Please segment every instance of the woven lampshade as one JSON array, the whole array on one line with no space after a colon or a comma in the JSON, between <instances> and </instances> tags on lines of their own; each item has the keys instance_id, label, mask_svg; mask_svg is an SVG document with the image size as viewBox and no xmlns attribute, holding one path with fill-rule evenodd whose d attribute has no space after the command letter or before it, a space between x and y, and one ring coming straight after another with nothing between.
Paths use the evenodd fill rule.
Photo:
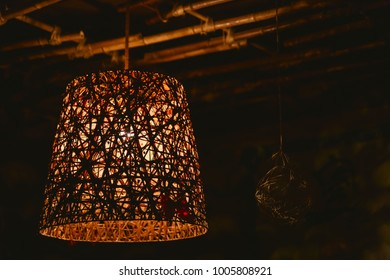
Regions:
<instances>
[{"instance_id":1,"label":"woven lampshade","mask_svg":"<svg viewBox=\"0 0 390 280\"><path fill-rule=\"evenodd\" d=\"M281 150L273 155L274 165L261 180L257 187L255 196L258 203L265 212L269 213L278 221L285 224L296 224L302 221L311 204L311 199L310 190L307 181L301 178L293 169L286 154Z\"/></svg>"},{"instance_id":2,"label":"woven lampshade","mask_svg":"<svg viewBox=\"0 0 390 280\"><path fill-rule=\"evenodd\" d=\"M47 182L44 195L44 205L40 225L40 234L66 240L100 242L134 242L165 241L195 237L206 233L207 227L203 189L201 184L197 151L184 88L176 79L162 74L123 70L103 72L79 77L73 80L67 87L63 101L62 110L55 137Z\"/></svg>"}]
</instances>

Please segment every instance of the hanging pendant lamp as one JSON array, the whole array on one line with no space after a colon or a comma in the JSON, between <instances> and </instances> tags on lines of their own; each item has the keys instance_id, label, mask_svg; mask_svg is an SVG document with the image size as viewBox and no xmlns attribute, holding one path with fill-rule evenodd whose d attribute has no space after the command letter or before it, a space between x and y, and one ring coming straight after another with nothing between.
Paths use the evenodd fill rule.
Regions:
<instances>
[{"instance_id":1,"label":"hanging pendant lamp","mask_svg":"<svg viewBox=\"0 0 390 280\"><path fill-rule=\"evenodd\" d=\"M280 150L272 156L274 162L273 166L260 181L256 188L255 197L257 202L262 209L277 221L283 224L293 225L303 221L307 212L311 206L311 197L308 183L297 173L293 169L286 154L281 150Z\"/></svg>"},{"instance_id":2,"label":"hanging pendant lamp","mask_svg":"<svg viewBox=\"0 0 390 280\"><path fill-rule=\"evenodd\" d=\"M278 98L279 120L279 151L272 155L272 159L274 162L273 166L260 181L256 188L255 199L260 207L277 221L283 224L293 225L302 222L307 212L311 206L311 193L310 188L306 180L305 180L294 171L287 156L283 150L282 110L282 99L280 81L280 73L278 68ZM276 42L277 52L279 55L279 27L278 0L275 0Z\"/></svg>"},{"instance_id":3,"label":"hanging pendant lamp","mask_svg":"<svg viewBox=\"0 0 390 280\"><path fill-rule=\"evenodd\" d=\"M125 70L119 70L96 73L79 77L68 84L63 100L62 109L55 137L46 188L44 194L44 205L40 223L40 233L46 236L75 241L108 242L134 242L165 241L195 237L206 233L208 226L206 221L205 202L199 169L198 156L184 88L176 79L162 74Z\"/></svg>"}]
</instances>

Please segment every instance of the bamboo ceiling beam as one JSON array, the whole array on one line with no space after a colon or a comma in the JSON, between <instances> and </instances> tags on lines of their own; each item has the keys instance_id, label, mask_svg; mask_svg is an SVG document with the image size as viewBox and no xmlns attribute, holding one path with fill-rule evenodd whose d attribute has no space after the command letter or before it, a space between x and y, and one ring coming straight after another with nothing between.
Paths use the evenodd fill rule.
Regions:
<instances>
[{"instance_id":1,"label":"bamboo ceiling beam","mask_svg":"<svg viewBox=\"0 0 390 280\"><path fill-rule=\"evenodd\" d=\"M142 61L138 61L134 64L140 65L145 64L145 61L151 63L159 63L189 58L197 56L209 54L218 52L227 51L234 49L238 49L242 47L247 47L247 40L236 40L228 45L223 43L219 44L214 44L206 46L199 48L194 47L189 50L178 52L169 56L164 57L163 55L160 57L154 57L148 60Z\"/></svg>"},{"instance_id":2,"label":"bamboo ceiling beam","mask_svg":"<svg viewBox=\"0 0 390 280\"><path fill-rule=\"evenodd\" d=\"M163 18L168 19L170 19L169 18L182 16L188 13L190 13L190 14L195 11L205 8L217 5L225 4L225 3L233 1L234 0L207 0L198 2L194 3L191 3L187 5L181 6L183 5L180 5L176 7Z\"/></svg>"},{"instance_id":3,"label":"bamboo ceiling beam","mask_svg":"<svg viewBox=\"0 0 390 280\"><path fill-rule=\"evenodd\" d=\"M161 15L158 11L158 16L155 17L148 20L148 24L154 24L161 21L165 22L173 17L177 17L182 16L186 14L197 14L196 11L202 9L213 6L222 4L233 1L235 0L206 0L184 5L179 5L174 7L171 11L164 15ZM135 7L150 7L148 6L157 0L149 0L147 1L142 1L133 5ZM118 9L119 12L125 12L125 7L121 7L123 8ZM205 20L205 18L202 19Z\"/></svg>"},{"instance_id":4,"label":"bamboo ceiling beam","mask_svg":"<svg viewBox=\"0 0 390 280\"><path fill-rule=\"evenodd\" d=\"M52 45L58 45L65 42L72 42L81 43L85 40L85 36L82 30L78 33L66 34L65 35L57 34L54 36L49 37L51 38L44 38L26 41L20 42L15 43L3 46L0 46L0 51L12 51L17 49L28 48L43 46Z\"/></svg>"},{"instance_id":5,"label":"bamboo ceiling beam","mask_svg":"<svg viewBox=\"0 0 390 280\"><path fill-rule=\"evenodd\" d=\"M167 62L191 57L204 54L208 54L210 52L200 50L203 49L207 50L218 45L223 44L223 38L219 37L217 38L213 38L207 41L192 44L145 54L145 58L137 62L137 64L149 64ZM287 41L284 45L287 47L306 42L333 36L358 29L373 27L369 20L366 19L348 24L342 25L326 30L325 31L307 35ZM351 12L351 8L341 8L314 15L296 20L290 23L280 24L279 29L283 29L290 28L306 24L313 21L323 20L331 17L343 15L346 11ZM235 34L234 35L234 39L239 40L247 39L265 34L276 30L275 25L253 29ZM383 6L383 3L370 3L362 8L364 8L369 10L378 8Z\"/></svg>"},{"instance_id":6,"label":"bamboo ceiling beam","mask_svg":"<svg viewBox=\"0 0 390 280\"><path fill-rule=\"evenodd\" d=\"M54 32L55 30L59 28L59 27L47 24L43 22L36 20L24 15L23 15L15 17L18 20L24 22L40 29L46 31L50 33Z\"/></svg>"},{"instance_id":7,"label":"bamboo ceiling beam","mask_svg":"<svg viewBox=\"0 0 390 280\"><path fill-rule=\"evenodd\" d=\"M14 18L18 20L48 32L51 33L51 37L49 38L31 40L20 42L15 43L4 46L0 46L0 51L9 51L17 49L35 47L39 46L54 45L58 45L64 42L72 41L78 43L79 43L85 40L85 36L83 32L76 33L64 35L61 35L61 28L57 26L48 24L38 20L32 18L24 15L30 13L56 3L61 0L57 0L55 1L44 1L23 9L19 11L9 14L2 18L0 16L0 22L4 23L8 20Z\"/></svg>"},{"instance_id":8,"label":"bamboo ceiling beam","mask_svg":"<svg viewBox=\"0 0 390 280\"><path fill-rule=\"evenodd\" d=\"M63 43L63 42L67 42L72 41L78 43L85 41L85 36L83 30L77 33L62 35L61 32L61 28L58 26L50 25L40 21L36 20L24 15L20 16L17 16L16 19L48 32L51 33L50 38L42 38L14 43L7 45L0 46L0 51L12 51L18 49L36 47L40 46L53 45L59 45Z\"/></svg>"},{"instance_id":9,"label":"bamboo ceiling beam","mask_svg":"<svg viewBox=\"0 0 390 280\"><path fill-rule=\"evenodd\" d=\"M248 14L241 16L213 22L213 21L198 25L149 36L133 35L129 38L129 48L133 48L155 44L199 34L204 34L243 25L262 21L274 18L276 13L275 9ZM88 57L99 54L122 50L125 48L125 37L115 39L88 44L87 44L82 48L74 48L74 47L58 49L31 55L26 58L29 60L64 55L70 55L83 57ZM313 4L309 1L299 1L290 5L278 8L279 15L292 12L303 9L324 6L327 2L321 2Z\"/></svg>"},{"instance_id":10,"label":"bamboo ceiling beam","mask_svg":"<svg viewBox=\"0 0 390 280\"><path fill-rule=\"evenodd\" d=\"M46 7L57 3L63 0L45 0L47 1L42 1L35 4L19 10L14 12L9 13L4 15L0 15L0 25L5 24L8 20L16 18L30 13L41 9Z\"/></svg>"},{"instance_id":11,"label":"bamboo ceiling beam","mask_svg":"<svg viewBox=\"0 0 390 280\"><path fill-rule=\"evenodd\" d=\"M193 52L193 51L203 48L208 48L223 44L228 42L223 41L227 38L220 37L216 37L218 38L213 38L207 41L200 42L168 49L163 50L145 54L145 58L137 62L137 64L149 64L167 62L189 57L202 54L202 52ZM237 40L244 40L252 38L276 31L276 25L270 25L268 26L260 27L251 29L232 34L231 39L233 42ZM324 18L324 14L320 13L309 17L299 19L289 23L282 24L278 27L281 30L294 27L301 25L306 24L312 21ZM189 55L191 54L184 55L184 53L192 52L194 55Z\"/></svg>"},{"instance_id":12,"label":"bamboo ceiling beam","mask_svg":"<svg viewBox=\"0 0 390 280\"><path fill-rule=\"evenodd\" d=\"M241 32L231 35L231 38L221 37L213 38L209 40L200 42L177 47L154 52L152 53L146 53L144 59L136 62L138 65L161 63L187 58L201 55L211 53L206 51L204 52L202 51L203 49L208 50L215 48L215 51L219 50L223 51L240 47L247 45L247 39L263 34L265 29L263 28L257 28Z\"/></svg>"}]
</instances>

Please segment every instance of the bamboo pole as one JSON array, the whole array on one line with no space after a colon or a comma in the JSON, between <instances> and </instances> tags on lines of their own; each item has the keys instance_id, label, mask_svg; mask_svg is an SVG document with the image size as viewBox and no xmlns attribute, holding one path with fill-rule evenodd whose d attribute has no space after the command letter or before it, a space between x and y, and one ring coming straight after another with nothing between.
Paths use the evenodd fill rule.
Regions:
<instances>
[{"instance_id":1,"label":"bamboo pole","mask_svg":"<svg viewBox=\"0 0 390 280\"><path fill-rule=\"evenodd\" d=\"M4 46L0 46L0 51L12 51L17 49L28 48L51 45L56 45L60 44L64 42L71 42L69 41L81 43L84 39L85 41L85 36L83 32L81 30L79 33L75 33L63 35L58 35L54 40L51 38L45 38L26 41L14 43L15 44L11 44Z\"/></svg>"},{"instance_id":2,"label":"bamboo pole","mask_svg":"<svg viewBox=\"0 0 390 280\"><path fill-rule=\"evenodd\" d=\"M138 65L142 64L151 63L160 63L189 58L192 57L209 54L217 52L228 51L228 50L237 49L247 46L247 40L239 40L229 44L215 44L198 48L195 47L190 50L183 52L179 52L175 54L173 53L169 56L162 55L158 57L154 57L150 59L146 58L145 60L137 62Z\"/></svg>"},{"instance_id":3,"label":"bamboo pole","mask_svg":"<svg viewBox=\"0 0 390 280\"><path fill-rule=\"evenodd\" d=\"M41 9L46 7L57 3L63 0L45 0L47 1L42 1L33 5L27 7L17 11L7 14L0 16L0 25L5 24L8 20L16 18L19 16L22 16Z\"/></svg>"},{"instance_id":4,"label":"bamboo pole","mask_svg":"<svg viewBox=\"0 0 390 280\"><path fill-rule=\"evenodd\" d=\"M55 30L59 28L57 26L53 26L40 21L36 20L24 15L23 15L15 17L18 20L24 22L31 25L48 32L51 33L55 31Z\"/></svg>"},{"instance_id":5,"label":"bamboo pole","mask_svg":"<svg viewBox=\"0 0 390 280\"><path fill-rule=\"evenodd\" d=\"M178 6L168 13L165 18L168 19L172 17L176 17L185 15L186 13L190 13L194 11L209 7L211 6L218 5L233 1L234 0L205 0L207 1L202 1L194 3L191 3L187 5L183 6Z\"/></svg>"},{"instance_id":6,"label":"bamboo pole","mask_svg":"<svg viewBox=\"0 0 390 280\"><path fill-rule=\"evenodd\" d=\"M130 36L129 41L129 48L133 48L155 44L181 38L190 36L223 30L238 26L266 20L275 17L275 9L253 13L237 17L213 22L212 21L202 24L171 31L154 35L143 37L139 35ZM62 55L89 56L121 50L125 49L125 37L120 37L122 38L113 39L85 45L84 49L74 48L74 47L52 50L38 54L31 55L26 58L30 60ZM288 6L286 6L279 8L279 14L283 14L306 8L318 7L327 4L323 3L311 4L306 1L300 1Z\"/></svg>"}]
</instances>

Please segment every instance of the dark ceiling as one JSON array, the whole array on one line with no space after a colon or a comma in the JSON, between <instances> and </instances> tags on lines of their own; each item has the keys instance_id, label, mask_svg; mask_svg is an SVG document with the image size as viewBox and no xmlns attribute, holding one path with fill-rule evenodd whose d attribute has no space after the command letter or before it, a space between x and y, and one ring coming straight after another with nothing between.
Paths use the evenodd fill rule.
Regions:
<instances>
[{"instance_id":1,"label":"dark ceiling","mask_svg":"<svg viewBox=\"0 0 390 280\"><path fill-rule=\"evenodd\" d=\"M160 0L128 1L116 0L12 1L0 0L0 116L2 152L0 187L0 235L3 241L0 245L0 258L12 259L272 259L390 259L390 141L389 75L390 71L390 1L369 0L291 1L239 0ZM126 6L129 12L130 68L169 74L181 81L186 89L199 151L206 198L210 230L204 237L183 241L153 244L75 244L38 236L38 225L48 164L63 92L68 82L78 75L124 67L125 23ZM280 88L285 152L310 183L314 204L302 222L294 226L282 226L257 208L254 198L255 188L260 178L272 167L271 155L278 150L279 130L278 94Z\"/></svg>"}]
</instances>

